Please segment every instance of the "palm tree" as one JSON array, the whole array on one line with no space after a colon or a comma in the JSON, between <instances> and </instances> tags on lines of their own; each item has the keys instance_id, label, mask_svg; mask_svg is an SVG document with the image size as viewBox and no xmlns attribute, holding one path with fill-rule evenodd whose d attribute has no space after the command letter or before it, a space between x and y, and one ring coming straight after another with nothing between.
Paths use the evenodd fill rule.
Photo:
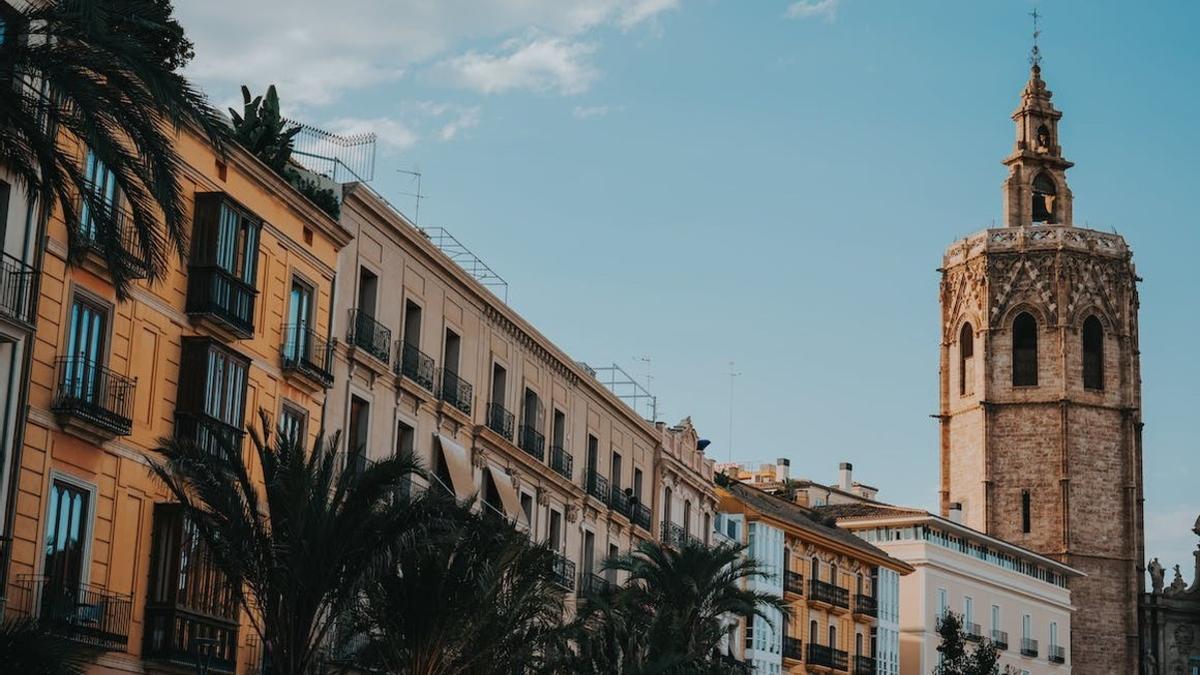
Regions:
<instances>
[{"instance_id":1,"label":"palm tree","mask_svg":"<svg viewBox=\"0 0 1200 675\"><path fill-rule=\"evenodd\" d=\"M479 514L451 504L446 507L451 520L438 532L432 534L424 544L406 547L398 553L395 567L365 588L364 602L355 622L355 634L373 637L357 654L357 664L385 672L409 675L453 675L551 672L546 659L563 635L564 592L555 583L554 554L547 546L535 544L502 519L489 513Z\"/></svg>"},{"instance_id":2,"label":"palm tree","mask_svg":"<svg viewBox=\"0 0 1200 675\"><path fill-rule=\"evenodd\" d=\"M29 3L19 12L5 4L0 41L0 163L14 174L31 199L40 199L43 210L59 206L68 225L69 259L76 264L93 248L105 258L119 297L126 297L131 279L141 274L153 282L163 277L172 250L182 258L188 241L183 191L178 179L181 163L173 145L174 134L184 125L198 126L219 148L224 126L199 92L176 70L191 57L191 46L172 14L171 0L49 0ZM88 159L80 157L73 142L63 142L63 133L87 147ZM119 198L128 206L128 216L115 204Z\"/></svg>"},{"instance_id":3,"label":"palm tree","mask_svg":"<svg viewBox=\"0 0 1200 675\"><path fill-rule=\"evenodd\" d=\"M34 619L17 619L0 623L0 654L3 662L0 666L0 672L34 675L81 675L94 654L88 652L79 644L54 636L43 629Z\"/></svg>"},{"instance_id":4,"label":"palm tree","mask_svg":"<svg viewBox=\"0 0 1200 675\"><path fill-rule=\"evenodd\" d=\"M281 431L273 444L268 433L251 430L253 469L240 452L215 453L191 441L175 439L164 441L157 457L151 458L152 468L195 523L216 566L239 588L246 589L240 598L268 654L268 671L282 675L301 675L318 670L335 621L350 608L367 582L385 567L396 551L424 538L418 533L429 520L421 498L411 501L400 488L419 467L410 455L399 456L366 466L359 448L351 448L344 458L337 452L338 435L326 441L319 437L311 451ZM264 412L261 428L268 428Z\"/></svg>"},{"instance_id":5,"label":"palm tree","mask_svg":"<svg viewBox=\"0 0 1200 675\"><path fill-rule=\"evenodd\" d=\"M639 674L664 673L729 673L731 667L714 658L718 647L736 619L758 616L771 620L766 608L787 608L780 597L745 589L745 581L768 576L759 563L744 556L745 546L722 544L712 547L689 541L676 548L654 543L642 543L631 553L607 560L605 567L628 573L628 583L620 589L589 599L576 622L577 646L571 667L578 672Z\"/></svg>"}]
</instances>

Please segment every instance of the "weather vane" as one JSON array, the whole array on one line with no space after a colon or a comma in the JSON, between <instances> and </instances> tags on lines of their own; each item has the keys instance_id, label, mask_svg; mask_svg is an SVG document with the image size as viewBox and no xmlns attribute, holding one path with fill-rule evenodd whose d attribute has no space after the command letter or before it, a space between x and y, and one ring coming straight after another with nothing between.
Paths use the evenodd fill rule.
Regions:
<instances>
[{"instance_id":1,"label":"weather vane","mask_svg":"<svg viewBox=\"0 0 1200 675\"><path fill-rule=\"evenodd\" d=\"M1036 7L1031 13L1033 20L1033 43L1030 56L1030 62L1032 66L1040 68L1040 63L1042 59L1038 42L1041 33L1039 25L1039 20L1041 15Z\"/></svg>"}]
</instances>

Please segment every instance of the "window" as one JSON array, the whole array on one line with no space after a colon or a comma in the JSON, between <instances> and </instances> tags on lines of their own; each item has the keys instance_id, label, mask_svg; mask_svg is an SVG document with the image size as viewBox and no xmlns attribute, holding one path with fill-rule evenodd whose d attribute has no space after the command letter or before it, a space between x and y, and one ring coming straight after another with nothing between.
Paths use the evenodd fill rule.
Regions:
<instances>
[{"instance_id":1,"label":"window","mask_svg":"<svg viewBox=\"0 0 1200 675\"><path fill-rule=\"evenodd\" d=\"M410 455L415 454L416 449L415 444L415 440L416 436L414 427L402 421L397 422L397 436L395 453L398 455L408 454Z\"/></svg>"},{"instance_id":2,"label":"window","mask_svg":"<svg viewBox=\"0 0 1200 675\"><path fill-rule=\"evenodd\" d=\"M347 442L346 450L348 454L357 451L364 457L368 457L369 424L370 406L368 402L356 395L351 395L348 425Z\"/></svg>"},{"instance_id":3,"label":"window","mask_svg":"<svg viewBox=\"0 0 1200 675\"><path fill-rule=\"evenodd\" d=\"M1022 636L1024 640L1031 639L1032 631L1032 625L1031 616L1028 614L1024 614L1022 618Z\"/></svg>"},{"instance_id":4,"label":"window","mask_svg":"<svg viewBox=\"0 0 1200 675\"><path fill-rule=\"evenodd\" d=\"M555 551L560 551L563 545L562 536L562 514L557 510L551 508L550 511L548 529L548 544L551 549Z\"/></svg>"},{"instance_id":5,"label":"window","mask_svg":"<svg viewBox=\"0 0 1200 675\"><path fill-rule=\"evenodd\" d=\"M419 348L421 343L421 333L422 311L421 307L409 299L405 304L404 327L404 344L415 348Z\"/></svg>"},{"instance_id":6,"label":"window","mask_svg":"<svg viewBox=\"0 0 1200 675\"><path fill-rule=\"evenodd\" d=\"M587 438L587 445L586 466L589 477L597 472L598 462L598 439L590 433Z\"/></svg>"},{"instance_id":7,"label":"window","mask_svg":"<svg viewBox=\"0 0 1200 675\"><path fill-rule=\"evenodd\" d=\"M815 555L811 559L811 579L815 581L820 581L820 560Z\"/></svg>"},{"instance_id":8,"label":"window","mask_svg":"<svg viewBox=\"0 0 1200 675\"><path fill-rule=\"evenodd\" d=\"M542 432L544 421L544 407L537 393L531 389L527 387L524 393L522 409L522 425L520 443L522 448L539 459L544 459L544 436Z\"/></svg>"},{"instance_id":9,"label":"window","mask_svg":"<svg viewBox=\"0 0 1200 675\"><path fill-rule=\"evenodd\" d=\"M830 583L836 585L838 584L838 567L835 563L831 563L830 568Z\"/></svg>"},{"instance_id":10,"label":"window","mask_svg":"<svg viewBox=\"0 0 1200 675\"><path fill-rule=\"evenodd\" d=\"M815 620L811 620L810 625L810 636L809 638L810 644L818 644L819 630L818 622Z\"/></svg>"},{"instance_id":11,"label":"window","mask_svg":"<svg viewBox=\"0 0 1200 675\"><path fill-rule=\"evenodd\" d=\"M863 656L863 635L860 633L856 633L855 644L855 656Z\"/></svg>"},{"instance_id":12,"label":"window","mask_svg":"<svg viewBox=\"0 0 1200 675\"><path fill-rule=\"evenodd\" d=\"M86 189L92 200L83 199L80 208L80 234L85 241L96 242L99 238L98 228L107 225L109 219L115 218L115 212L119 199L115 173L99 160L89 148L86 159L85 172ZM94 216L93 206L103 209L108 215L107 219L102 217L98 223Z\"/></svg>"},{"instance_id":13,"label":"window","mask_svg":"<svg viewBox=\"0 0 1200 675\"><path fill-rule=\"evenodd\" d=\"M947 590L943 588L937 588L938 608L938 618L945 617L947 613L949 603Z\"/></svg>"},{"instance_id":14,"label":"window","mask_svg":"<svg viewBox=\"0 0 1200 675\"><path fill-rule=\"evenodd\" d=\"M583 544L584 548L582 560L583 566L583 574L586 576L592 574L594 570L594 562L595 536L593 532L589 531L585 531Z\"/></svg>"},{"instance_id":15,"label":"window","mask_svg":"<svg viewBox=\"0 0 1200 675\"><path fill-rule=\"evenodd\" d=\"M689 535L691 534L692 507L690 500L685 500L684 504L683 527L685 533Z\"/></svg>"},{"instance_id":16,"label":"window","mask_svg":"<svg viewBox=\"0 0 1200 675\"><path fill-rule=\"evenodd\" d=\"M289 297L287 326L285 330L284 354L286 358L294 362L312 358L312 339L311 334L313 302L313 290L311 286L298 278L293 278Z\"/></svg>"},{"instance_id":17,"label":"window","mask_svg":"<svg viewBox=\"0 0 1200 675\"><path fill-rule=\"evenodd\" d=\"M1021 506L1022 532L1026 534L1031 533L1031 497L1029 489L1021 491Z\"/></svg>"},{"instance_id":18,"label":"window","mask_svg":"<svg viewBox=\"0 0 1200 675\"><path fill-rule=\"evenodd\" d=\"M183 338L180 372L179 395L177 406L177 433L193 440L213 453L240 452L244 426L249 360L229 350L212 338L192 336Z\"/></svg>"},{"instance_id":19,"label":"window","mask_svg":"<svg viewBox=\"0 0 1200 675\"><path fill-rule=\"evenodd\" d=\"M971 630L971 624L973 624L973 599L969 596L964 596L964 608L963 621L968 632Z\"/></svg>"},{"instance_id":20,"label":"window","mask_svg":"<svg viewBox=\"0 0 1200 675\"><path fill-rule=\"evenodd\" d=\"M622 483L622 457L620 453L614 451L612 454L612 461L610 469L610 483L613 489L620 490Z\"/></svg>"},{"instance_id":21,"label":"window","mask_svg":"<svg viewBox=\"0 0 1200 675\"><path fill-rule=\"evenodd\" d=\"M71 307L66 349L62 365L62 394L74 400L94 404L103 403L104 365L107 360L106 347L108 310L97 303L81 297L76 297Z\"/></svg>"},{"instance_id":22,"label":"window","mask_svg":"<svg viewBox=\"0 0 1200 675\"><path fill-rule=\"evenodd\" d=\"M1049 627L1049 644L1052 651L1058 646L1058 632L1057 623L1052 621Z\"/></svg>"},{"instance_id":23,"label":"window","mask_svg":"<svg viewBox=\"0 0 1200 675\"><path fill-rule=\"evenodd\" d=\"M498 363L493 363L492 386L490 402L503 408L506 402L506 369Z\"/></svg>"},{"instance_id":24,"label":"window","mask_svg":"<svg viewBox=\"0 0 1200 675\"><path fill-rule=\"evenodd\" d=\"M828 646L831 648L836 649L838 645L837 638L837 628L833 625L828 626Z\"/></svg>"},{"instance_id":25,"label":"window","mask_svg":"<svg viewBox=\"0 0 1200 675\"><path fill-rule=\"evenodd\" d=\"M357 308L360 313L373 318L376 314L376 307L378 284L378 277L371 271L365 268L360 268L358 292L357 293Z\"/></svg>"},{"instance_id":26,"label":"window","mask_svg":"<svg viewBox=\"0 0 1200 675\"><path fill-rule=\"evenodd\" d=\"M634 498L641 502L642 497L643 473L641 469L635 467L633 478L633 486L632 484Z\"/></svg>"},{"instance_id":27,"label":"window","mask_svg":"<svg viewBox=\"0 0 1200 675\"><path fill-rule=\"evenodd\" d=\"M0 251L3 251L7 232L8 217L11 189L10 183L0 180ZM3 13L0 9L0 45L2 45L3 21Z\"/></svg>"},{"instance_id":28,"label":"window","mask_svg":"<svg viewBox=\"0 0 1200 675\"><path fill-rule=\"evenodd\" d=\"M520 505L525 517L531 528L533 524L533 497L528 493L522 492L520 495Z\"/></svg>"},{"instance_id":29,"label":"window","mask_svg":"<svg viewBox=\"0 0 1200 675\"><path fill-rule=\"evenodd\" d=\"M974 338L971 323L965 323L961 330L959 340L959 374L960 396L967 396L973 394L974 365L973 356L974 349L973 344Z\"/></svg>"},{"instance_id":30,"label":"window","mask_svg":"<svg viewBox=\"0 0 1200 675\"><path fill-rule=\"evenodd\" d=\"M279 422L279 432L282 437L292 443L303 445L305 441L305 435L307 420L307 412L293 404L286 402L281 407Z\"/></svg>"},{"instance_id":31,"label":"window","mask_svg":"<svg viewBox=\"0 0 1200 675\"><path fill-rule=\"evenodd\" d=\"M664 489L663 522L673 522L673 494L671 488L667 487Z\"/></svg>"},{"instance_id":32,"label":"window","mask_svg":"<svg viewBox=\"0 0 1200 675\"><path fill-rule=\"evenodd\" d=\"M1032 222L1051 224L1056 223L1055 213L1056 185L1049 175L1043 172L1038 174L1034 179L1032 185Z\"/></svg>"},{"instance_id":33,"label":"window","mask_svg":"<svg viewBox=\"0 0 1200 675\"><path fill-rule=\"evenodd\" d=\"M1099 390L1104 389L1104 344L1103 327L1099 319L1095 316L1090 316L1084 321L1082 335L1082 352L1083 384L1086 389Z\"/></svg>"},{"instance_id":34,"label":"window","mask_svg":"<svg viewBox=\"0 0 1200 675\"><path fill-rule=\"evenodd\" d=\"M991 627L993 631L1001 630L1001 620L1000 607L997 605L992 605L991 610Z\"/></svg>"},{"instance_id":35,"label":"window","mask_svg":"<svg viewBox=\"0 0 1200 675\"><path fill-rule=\"evenodd\" d=\"M206 315L217 320L219 325L230 328L241 339L253 336L255 299L257 294L256 277L261 221L230 201L221 193L202 193L196 195L192 256L189 268L187 311L192 314Z\"/></svg>"},{"instance_id":36,"label":"window","mask_svg":"<svg viewBox=\"0 0 1200 675\"><path fill-rule=\"evenodd\" d=\"M611 585L616 585L617 581L617 569L610 567L605 569L606 575L606 580ZM611 560L615 558L619 555L619 548L614 544L610 544L608 551L608 559Z\"/></svg>"},{"instance_id":37,"label":"window","mask_svg":"<svg viewBox=\"0 0 1200 675\"><path fill-rule=\"evenodd\" d=\"M84 574L88 563L85 559L88 531L87 523L90 516L90 495L88 491L56 478L51 485L47 517L47 527L44 544L45 556L42 571L46 578L46 593L50 593L52 588L56 592L74 594L84 580ZM43 606L52 599L43 597Z\"/></svg>"},{"instance_id":38,"label":"window","mask_svg":"<svg viewBox=\"0 0 1200 675\"><path fill-rule=\"evenodd\" d=\"M703 526L702 535L705 545L708 545L710 540L711 522L711 517L709 513L705 512L703 515Z\"/></svg>"},{"instance_id":39,"label":"window","mask_svg":"<svg viewBox=\"0 0 1200 675\"><path fill-rule=\"evenodd\" d=\"M1036 386L1038 382L1038 328L1036 320L1028 313L1022 312L1013 320L1012 340L1012 377L1014 386Z\"/></svg>"},{"instance_id":40,"label":"window","mask_svg":"<svg viewBox=\"0 0 1200 675\"><path fill-rule=\"evenodd\" d=\"M445 332L445 342L443 352L443 367L446 371L457 375L459 371L460 363L461 340L460 336L448 327Z\"/></svg>"}]
</instances>

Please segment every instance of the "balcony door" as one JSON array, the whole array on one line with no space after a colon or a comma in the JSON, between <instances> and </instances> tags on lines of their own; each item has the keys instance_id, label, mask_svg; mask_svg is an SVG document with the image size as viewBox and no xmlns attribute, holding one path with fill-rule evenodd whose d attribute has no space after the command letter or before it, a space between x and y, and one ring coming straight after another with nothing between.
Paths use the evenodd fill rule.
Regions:
<instances>
[{"instance_id":1,"label":"balcony door","mask_svg":"<svg viewBox=\"0 0 1200 675\"><path fill-rule=\"evenodd\" d=\"M118 195L115 174L89 150L87 154L85 170L86 189L95 203L101 204L111 212L117 203ZM80 234L86 241L93 242L97 240L98 225L92 214L92 208L88 200L84 199L81 203L79 216L80 220Z\"/></svg>"},{"instance_id":2,"label":"balcony door","mask_svg":"<svg viewBox=\"0 0 1200 675\"><path fill-rule=\"evenodd\" d=\"M104 360L106 335L107 310L91 302L76 297L72 305L63 370L63 390L70 399L95 403L99 392L100 369Z\"/></svg>"},{"instance_id":3,"label":"balcony door","mask_svg":"<svg viewBox=\"0 0 1200 675\"><path fill-rule=\"evenodd\" d=\"M77 609L77 599L83 582L86 562L87 524L90 512L90 493L86 490L56 478L51 484L44 549L43 573L45 578L41 600L42 616L46 618L59 618L73 616Z\"/></svg>"},{"instance_id":4,"label":"balcony door","mask_svg":"<svg viewBox=\"0 0 1200 675\"><path fill-rule=\"evenodd\" d=\"M309 356L311 347L309 335L312 321L313 291L312 287L298 279L293 279L289 298L288 313L288 327L285 345L285 353L293 359Z\"/></svg>"}]
</instances>

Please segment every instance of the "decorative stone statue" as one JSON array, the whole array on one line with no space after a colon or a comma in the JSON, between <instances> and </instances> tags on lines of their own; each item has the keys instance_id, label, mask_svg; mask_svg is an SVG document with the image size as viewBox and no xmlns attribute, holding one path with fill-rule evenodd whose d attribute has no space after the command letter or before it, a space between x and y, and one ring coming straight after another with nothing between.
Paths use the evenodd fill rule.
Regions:
<instances>
[{"instance_id":1,"label":"decorative stone statue","mask_svg":"<svg viewBox=\"0 0 1200 675\"><path fill-rule=\"evenodd\" d=\"M1171 584L1167 591L1168 594L1175 594L1181 592L1186 589L1186 584L1183 579L1181 574L1180 565L1176 564L1174 567L1175 576Z\"/></svg>"},{"instance_id":2,"label":"decorative stone statue","mask_svg":"<svg viewBox=\"0 0 1200 675\"><path fill-rule=\"evenodd\" d=\"M1148 564L1148 569L1151 579L1152 589L1152 593L1157 595L1163 593L1164 573L1164 569L1156 557Z\"/></svg>"}]
</instances>

